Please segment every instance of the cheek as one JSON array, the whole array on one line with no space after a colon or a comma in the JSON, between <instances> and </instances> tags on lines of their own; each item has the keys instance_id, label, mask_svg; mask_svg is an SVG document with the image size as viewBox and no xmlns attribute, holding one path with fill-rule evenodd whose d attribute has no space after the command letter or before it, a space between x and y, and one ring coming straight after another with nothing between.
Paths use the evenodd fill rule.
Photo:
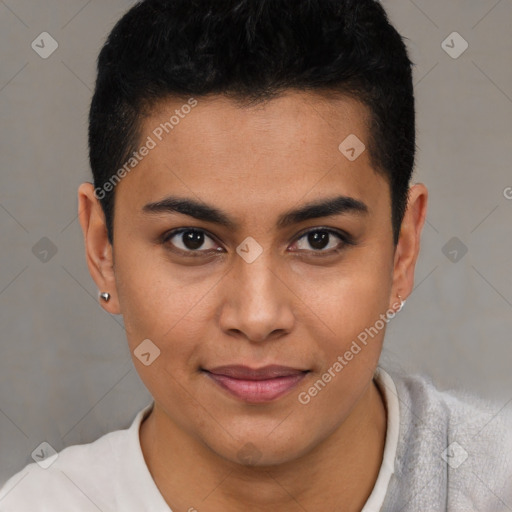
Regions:
<instances>
[{"instance_id":1,"label":"cheek","mask_svg":"<svg viewBox=\"0 0 512 512\"><path fill-rule=\"evenodd\" d=\"M180 344L174 348L179 353L181 347L186 347L186 340L194 338L194 326L198 325L197 318L201 311L200 298L205 292L202 286L190 286L182 281L176 276L176 272L170 264L156 258L151 262L146 253L144 258L137 256L133 251L129 258L120 258L116 263L116 285L129 344L132 351L145 339L151 339L162 351L171 344L173 339L180 339ZM190 321L193 315L195 321Z\"/></svg>"},{"instance_id":2,"label":"cheek","mask_svg":"<svg viewBox=\"0 0 512 512\"><path fill-rule=\"evenodd\" d=\"M119 271L119 278L123 283L120 296L127 339L135 369L151 395L160 403L165 403L171 398L177 409L189 410L190 406L187 402L191 398L184 390L185 384L190 377L190 373L197 368L198 340L202 339L197 328L204 321L201 317L201 308L198 302L202 294L185 292L170 278L163 279L159 269L155 266L150 269L142 270L129 275Z\"/></svg>"},{"instance_id":3,"label":"cheek","mask_svg":"<svg viewBox=\"0 0 512 512\"><path fill-rule=\"evenodd\" d=\"M213 338L212 323L213 299L215 295L215 284L219 278L201 279L191 282L185 271L178 275L169 263L155 263L149 267L120 266L118 274L121 284L120 297L127 337L134 365L141 379L155 399L165 402L169 397L185 406L190 397L183 388L189 386L191 378L196 378L197 369L204 361L204 344ZM146 366L143 360L137 357L142 342L148 338L157 348L153 348L158 355L151 364Z\"/></svg>"},{"instance_id":4,"label":"cheek","mask_svg":"<svg viewBox=\"0 0 512 512\"><path fill-rule=\"evenodd\" d=\"M361 334L364 339L364 333L375 324L388 309L389 295L392 283L392 279L388 256L366 250L360 251L335 270L320 277L317 273L309 279L306 275L301 279L299 295L305 304L303 311L308 311L309 320L303 319L304 323L309 323L311 331L311 338L319 340L320 349L327 358L326 363L332 363L335 358L349 349L352 342ZM379 335L374 335L372 346L368 343L365 356L359 357L359 361L373 358L368 352L380 349L380 341L383 336L382 321L378 325Z\"/></svg>"},{"instance_id":5,"label":"cheek","mask_svg":"<svg viewBox=\"0 0 512 512\"><path fill-rule=\"evenodd\" d=\"M363 260L358 267L352 266L350 272L344 273L323 288L316 288L317 292L314 301L321 321L316 320L315 324L321 327L322 336L318 331L312 338L317 340L318 352L322 354L314 378L301 391L299 402L308 410L311 417L327 418L322 428L335 428L350 411L371 381L381 353L387 321L385 315L388 309L389 294L391 283L387 262L379 267L376 260L369 266Z\"/></svg>"}]
</instances>

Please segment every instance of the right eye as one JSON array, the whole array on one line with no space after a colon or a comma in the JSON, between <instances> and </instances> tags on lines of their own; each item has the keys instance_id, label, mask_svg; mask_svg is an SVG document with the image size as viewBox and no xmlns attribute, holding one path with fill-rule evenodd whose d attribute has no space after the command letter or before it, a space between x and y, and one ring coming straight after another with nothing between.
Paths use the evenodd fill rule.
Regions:
<instances>
[{"instance_id":1,"label":"right eye","mask_svg":"<svg viewBox=\"0 0 512 512\"><path fill-rule=\"evenodd\" d=\"M219 246L215 243L209 245L206 241L207 248L202 250L198 250L205 245L205 240L211 240L213 243L213 238L206 234L204 230L196 228L178 228L167 233L162 240L162 242L169 250L192 257L203 256L215 252L219 252ZM172 242L170 241L176 237L176 242Z\"/></svg>"}]
</instances>

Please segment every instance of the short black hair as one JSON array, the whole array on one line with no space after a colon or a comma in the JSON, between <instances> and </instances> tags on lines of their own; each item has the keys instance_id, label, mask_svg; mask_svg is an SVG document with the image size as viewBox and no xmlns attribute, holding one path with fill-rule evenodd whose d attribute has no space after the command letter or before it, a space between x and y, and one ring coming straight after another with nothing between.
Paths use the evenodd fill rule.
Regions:
<instances>
[{"instance_id":1,"label":"short black hair","mask_svg":"<svg viewBox=\"0 0 512 512\"><path fill-rule=\"evenodd\" d=\"M403 39L390 23L383 7L373 0L204 0L145 0L137 3L116 23L98 57L98 74L89 116L89 156L96 189L101 189L100 202L105 215L109 241L113 245L114 187L103 187L139 147L143 119L160 100L220 95L246 103L265 101L289 90L307 91L351 97L366 106L370 113L368 151L374 171L384 176L389 184L391 194L393 239L396 246L407 203L409 185L415 160L415 113L411 63Z\"/></svg>"}]
</instances>

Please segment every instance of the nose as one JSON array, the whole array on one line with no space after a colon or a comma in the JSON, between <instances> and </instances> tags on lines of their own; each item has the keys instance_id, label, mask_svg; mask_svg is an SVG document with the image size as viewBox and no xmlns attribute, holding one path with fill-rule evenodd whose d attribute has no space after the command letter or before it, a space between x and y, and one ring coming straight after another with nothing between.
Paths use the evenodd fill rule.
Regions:
<instances>
[{"instance_id":1,"label":"nose","mask_svg":"<svg viewBox=\"0 0 512 512\"><path fill-rule=\"evenodd\" d=\"M263 251L254 261L250 262L242 257L237 257L232 269L224 278L228 280L220 317L220 326L225 333L255 342L263 342L267 340L279 338L291 331L294 323L294 315L293 311L294 295L285 281L284 274L272 260L270 251Z\"/></svg>"}]
</instances>

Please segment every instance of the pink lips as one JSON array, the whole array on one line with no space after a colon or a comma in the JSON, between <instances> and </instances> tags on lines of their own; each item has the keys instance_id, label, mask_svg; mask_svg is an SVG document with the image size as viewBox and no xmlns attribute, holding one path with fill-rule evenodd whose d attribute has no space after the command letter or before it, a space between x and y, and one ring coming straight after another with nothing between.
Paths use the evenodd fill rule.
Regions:
<instances>
[{"instance_id":1,"label":"pink lips","mask_svg":"<svg viewBox=\"0 0 512 512\"><path fill-rule=\"evenodd\" d=\"M267 402L275 399L285 394L298 384L306 375L307 371L284 366L272 365L256 369L238 365L231 365L218 367L205 371L208 376L223 388L238 398L245 401L255 403Z\"/></svg>"}]
</instances>

